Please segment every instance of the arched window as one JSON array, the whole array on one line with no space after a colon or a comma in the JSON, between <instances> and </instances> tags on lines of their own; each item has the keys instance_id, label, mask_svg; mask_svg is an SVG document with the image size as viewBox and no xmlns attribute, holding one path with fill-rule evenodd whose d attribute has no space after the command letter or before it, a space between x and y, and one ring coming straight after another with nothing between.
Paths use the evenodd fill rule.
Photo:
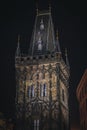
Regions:
<instances>
[{"instance_id":1,"label":"arched window","mask_svg":"<svg viewBox=\"0 0 87 130\"><path fill-rule=\"evenodd\" d=\"M34 120L34 130L39 130L39 120Z\"/></svg>"},{"instance_id":2,"label":"arched window","mask_svg":"<svg viewBox=\"0 0 87 130\"><path fill-rule=\"evenodd\" d=\"M41 97L45 97L47 94L47 89L46 84L42 84L44 85L40 84L40 95Z\"/></svg>"},{"instance_id":3,"label":"arched window","mask_svg":"<svg viewBox=\"0 0 87 130\"><path fill-rule=\"evenodd\" d=\"M34 130L36 130L36 125L37 127L36 123L36 120L34 120Z\"/></svg>"},{"instance_id":4,"label":"arched window","mask_svg":"<svg viewBox=\"0 0 87 130\"><path fill-rule=\"evenodd\" d=\"M35 86L31 85L31 97L34 97L34 87Z\"/></svg>"},{"instance_id":5,"label":"arched window","mask_svg":"<svg viewBox=\"0 0 87 130\"><path fill-rule=\"evenodd\" d=\"M39 120L37 120L37 130L39 130Z\"/></svg>"},{"instance_id":6,"label":"arched window","mask_svg":"<svg viewBox=\"0 0 87 130\"><path fill-rule=\"evenodd\" d=\"M43 96L46 96L46 84L44 84L43 87Z\"/></svg>"},{"instance_id":7,"label":"arched window","mask_svg":"<svg viewBox=\"0 0 87 130\"><path fill-rule=\"evenodd\" d=\"M41 83L40 86L40 96L43 97L43 87Z\"/></svg>"},{"instance_id":8,"label":"arched window","mask_svg":"<svg viewBox=\"0 0 87 130\"><path fill-rule=\"evenodd\" d=\"M30 98L34 97L34 86L32 85L28 87L28 97Z\"/></svg>"}]
</instances>

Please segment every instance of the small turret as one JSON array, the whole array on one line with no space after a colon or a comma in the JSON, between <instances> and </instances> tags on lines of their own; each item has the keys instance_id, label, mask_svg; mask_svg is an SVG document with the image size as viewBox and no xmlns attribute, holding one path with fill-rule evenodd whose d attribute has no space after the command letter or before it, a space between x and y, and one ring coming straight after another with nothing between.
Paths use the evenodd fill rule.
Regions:
<instances>
[{"instance_id":1,"label":"small turret","mask_svg":"<svg viewBox=\"0 0 87 130\"><path fill-rule=\"evenodd\" d=\"M38 3L36 3L36 14L38 17Z\"/></svg>"},{"instance_id":2,"label":"small turret","mask_svg":"<svg viewBox=\"0 0 87 130\"><path fill-rule=\"evenodd\" d=\"M66 60L66 64L70 70L69 60L68 59L67 53L67 49L65 47L65 54Z\"/></svg>"},{"instance_id":3,"label":"small turret","mask_svg":"<svg viewBox=\"0 0 87 130\"><path fill-rule=\"evenodd\" d=\"M20 35L18 35L18 41L17 46L16 55L14 56L19 57L21 56L20 49Z\"/></svg>"},{"instance_id":4,"label":"small turret","mask_svg":"<svg viewBox=\"0 0 87 130\"><path fill-rule=\"evenodd\" d=\"M57 50L56 51L60 53L61 53L59 41L58 30L56 32L56 48Z\"/></svg>"},{"instance_id":5,"label":"small turret","mask_svg":"<svg viewBox=\"0 0 87 130\"><path fill-rule=\"evenodd\" d=\"M49 2L49 11L51 14L51 4Z\"/></svg>"}]
</instances>

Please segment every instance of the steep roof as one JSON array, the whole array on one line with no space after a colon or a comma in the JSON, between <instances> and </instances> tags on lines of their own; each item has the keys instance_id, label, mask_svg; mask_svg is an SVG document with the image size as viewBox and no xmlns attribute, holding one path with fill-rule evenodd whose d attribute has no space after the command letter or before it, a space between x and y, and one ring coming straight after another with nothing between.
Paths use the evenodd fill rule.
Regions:
<instances>
[{"instance_id":1,"label":"steep roof","mask_svg":"<svg viewBox=\"0 0 87 130\"><path fill-rule=\"evenodd\" d=\"M51 15L51 11L41 11L43 12L39 12L36 16L35 23L33 31L31 40L30 44L29 55L43 55L49 53L51 53L55 51L59 51L58 50L55 39L54 28L52 19Z\"/></svg>"}]
</instances>

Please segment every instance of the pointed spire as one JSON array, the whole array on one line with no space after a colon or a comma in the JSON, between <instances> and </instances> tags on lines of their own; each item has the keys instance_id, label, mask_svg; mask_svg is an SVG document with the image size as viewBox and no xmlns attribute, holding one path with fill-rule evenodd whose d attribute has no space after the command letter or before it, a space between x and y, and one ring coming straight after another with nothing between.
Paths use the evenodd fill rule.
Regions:
<instances>
[{"instance_id":1,"label":"pointed spire","mask_svg":"<svg viewBox=\"0 0 87 130\"><path fill-rule=\"evenodd\" d=\"M67 54L67 48L65 48L65 51L66 63L68 67L69 69L70 67L69 62Z\"/></svg>"},{"instance_id":2,"label":"pointed spire","mask_svg":"<svg viewBox=\"0 0 87 130\"><path fill-rule=\"evenodd\" d=\"M49 1L49 11L51 14L51 1Z\"/></svg>"},{"instance_id":3,"label":"pointed spire","mask_svg":"<svg viewBox=\"0 0 87 130\"><path fill-rule=\"evenodd\" d=\"M16 53L16 57L19 57L20 55L20 35L18 35L18 40Z\"/></svg>"},{"instance_id":4,"label":"pointed spire","mask_svg":"<svg viewBox=\"0 0 87 130\"><path fill-rule=\"evenodd\" d=\"M36 3L36 13L38 17L38 3Z\"/></svg>"},{"instance_id":5,"label":"pointed spire","mask_svg":"<svg viewBox=\"0 0 87 130\"><path fill-rule=\"evenodd\" d=\"M18 47L19 45L20 39L20 35L18 35Z\"/></svg>"},{"instance_id":6,"label":"pointed spire","mask_svg":"<svg viewBox=\"0 0 87 130\"><path fill-rule=\"evenodd\" d=\"M56 40L58 40L58 30L57 28L56 35Z\"/></svg>"},{"instance_id":7,"label":"pointed spire","mask_svg":"<svg viewBox=\"0 0 87 130\"><path fill-rule=\"evenodd\" d=\"M61 53L59 41L58 33L58 29L57 28L56 35L56 47L57 51Z\"/></svg>"},{"instance_id":8,"label":"pointed spire","mask_svg":"<svg viewBox=\"0 0 87 130\"><path fill-rule=\"evenodd\" d=\"M30 44L29 53L31 55L43 55L47 53L47 54L55 51L56 50L55 47L56 49L55 44L55 39L54 28L52 19L51 14L52 13L49 13L48 9L47 11L43 11L39 12L38 16L36 16L34 28L32 35ZM40 35L42 42L40 42L39 44L38 39Z\"/></svg>"}]
</instances>

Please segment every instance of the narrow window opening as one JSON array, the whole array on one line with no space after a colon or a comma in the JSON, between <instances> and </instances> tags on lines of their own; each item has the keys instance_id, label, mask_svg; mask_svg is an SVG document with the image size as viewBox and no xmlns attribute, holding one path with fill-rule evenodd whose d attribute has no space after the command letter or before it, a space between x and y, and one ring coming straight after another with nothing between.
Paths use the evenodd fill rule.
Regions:
<instances>
[{"instance_id":1,"label":"narrow window opening","mask_svg":"<svg viewBox=\"0 0 87 130\"><path fill-rule=\"evenodd\" d=\"M30 98L34 97L34 86L32 85L28 87L28 97Z\"/></svg>"},{"instance_id":2,"label":"narrow window opening","mask_svg":"<svg viewBox=\"0 0 87 130\"><path fill-rule=\"evenodd\" d=\"M46 90L47 92L46 88L46 84L42 84L44 85L40 84L40 95L41 97L45 97L46 95Z\"/></svg>"},{"instance_id":3,"label":"narrow window opening","mask_svg":"<svg viewBox=\"0 0 87 130\"><path fill-rule=\"evenodd\" d=\"M34 130L39 130L39 120L34 120Z\"/></svg>"},{"instance_id":4,"label":"narrow window opening","mask_svg":"<svg viewBox=\"0 0 87 130\"><path fill-rule=\"evenodd\" d=\"M43 97L43 87L41 83L40 86L40 96Z\"/></svg>"},{"instance_id":5,"label":"narrow window opening","mask_svg":"<svg viewBox=\"0 0 87 130\"><path fill-rule=\"evenodd\" d=\"M44 84L43 87L43 96L46 96L46 84Z\"/></svg>"}]
</instances>

